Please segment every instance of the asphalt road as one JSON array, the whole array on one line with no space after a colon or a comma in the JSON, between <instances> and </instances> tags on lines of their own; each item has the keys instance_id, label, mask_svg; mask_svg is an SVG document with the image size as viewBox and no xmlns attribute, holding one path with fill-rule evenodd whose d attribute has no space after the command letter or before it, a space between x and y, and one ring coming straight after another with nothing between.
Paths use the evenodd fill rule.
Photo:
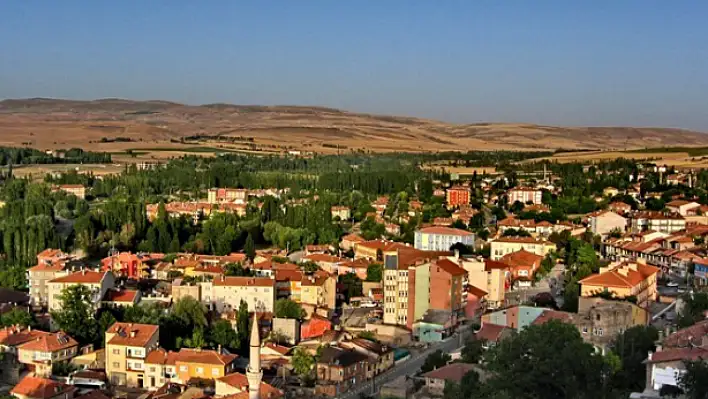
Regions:
<instances>
[{"instance_id":1,"label":"asphalt road","mask_svg":"<svg viewBox=\"0 0 708 399\"><path fill-rule=\"evenodd\" d=\"M358 398L360 394L373 395L377 393L382 385L399 377L404 375L413 376L417 373L428 355L439 349L447 353L453 352L461 347L460 342L463 342L465 337L469 336L469 328L462 333L462 341L459 335L451 337L440 343L431 346L426 350L411 356L410 358L389 370L377 376L374 381L369 380L362 384L358 384L355 388L341 394L336 398L343 399L347 399ZM375 382L375 388L371 387Z\"/></svg>"}]
</instances>

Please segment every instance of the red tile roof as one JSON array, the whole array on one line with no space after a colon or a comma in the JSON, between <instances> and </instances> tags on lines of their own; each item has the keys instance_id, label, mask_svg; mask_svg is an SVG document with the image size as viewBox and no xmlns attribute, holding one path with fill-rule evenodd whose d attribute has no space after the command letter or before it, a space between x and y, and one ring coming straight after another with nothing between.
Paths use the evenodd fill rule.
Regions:
<instances>
[{"instance_id":1,"label":"red tile roof","mask_svg":"<svg viewBox=\"0 0 708 399\"><path fill-rule=\"evenodd\" d=\"M31 375L27 375L9 392L13 395L19 395L31 398L44 399L48 399L62 394L71 392L75 390L73 386L49 379L36 377Z\"/></svg>"},{"instance_id":2,"label":"red tile roof","mask_svg":"<svg viewBox=\"0 0 708 399\"><path fill-rule=\"evenodd\" d=\"M708 320L703 320L693 325L675 332L676 333L671 334L664 338L662 344L664 348L673 348L697 346L701 346L703 337L708 336Z\"/></svg>"},{"instance_id":3,"label":"red tile roof","mask_svg":"<svg viewBox=\"0 0 708 399\"><path fill-rule=\"evenodd\" d=\"M155 325L132 323L115 322L106 332L108 334L116 334L106 343L112 345L118 345L140 347L146 346L153 336L158 333L159 326Z\"/></svg>"},{"instance_id":4,"label":"red tile roof","mask_svg":"<svg viewBox=\"0 0 708 399\"><path fill-rule=\"evenodd\" d=\"M529 267L535 269L540 265L541 260L543 260L543 256L537 255L528 251L521 249L521 250L506 254L499 260L503 263L505 263L513 267Z\"/></svg>"},{"instance_id":5,"label":"red tile roof","mask_svg":"<svg viewBox=\"0 0 708 399\"><path fill-rule=\"evenodd\" d=\"M552 320L558 320L564 322L571 322L573 314L567 312L557 311L549 309L544 311L530 324L535 325L540 325Z\"/></svg>"},{"instance_id":6,"label":"red tile roof","mask_svg":"<svg viewBox=\"0 0 708 399\"><path fill-rule=\"evenodd\" d=\"M466 270L448 259L444 258L445 259L439 259L435 261L435 265L446 272L452 276L463 276L467 274Z\"/></svg>"},{"instance_id":7,"label":"red tile roof","mask_svg":"<svg viewBox=\"0 0 708 399\"><path fill-rule=\"evenodd\" d=\"M127 290L111 289L106 292L106 295L103 301L114 302L134 303L138 295L138 290Z\"/></svg>"},{"instance_id":8,"label":"red tile roof","mask_svg":"<svg viewBox=\"0 0 708 399\"><path fill-rule=\"evenodd\" d=\"M597 286L630 288L639 285L640 283L658 272L658 268L648 265L640 263L636 263L636 270L632 269L630 263L624 262L605 272L589 276L578 282L581 284ZM621 268L626 268L626 276L620 272Z\"/></svg>"},{"instance_id":9,"label":"red tile roof","mask_svg":"<svg viewBox=\"0 0 708 399\"><path fill-rule=\"evenodd\" d=\"M423 374L423 377L433 379L441 379L447 381L451 381L459 383L466 373L475 369L474 365L466 363L452 363L429 372Z\"/></svg>"},{"instance_id":10,"label":"red tile roof","mask_svg":"<svg viewBox=\"0 0 708 399\"><path fill-rule=\"evenodd\" d=\"M490 271L494 269L508 269L511 267L507 264L502 262L496 261L489 259L484 259L485 267L485 271Z\"/></svg>"},{"instance_id":11,"label":"red tile roof","mask_svg":"<svg viewBox=\"0 0 708 399\"><path fill-rule=\"evenodd\" d=\"M247 393L248 391L248 381L245 375L240 373L233 373L217 379L222 382L230 386L241 390ZM266 383L261 382L259 391L261 399L262 398L274 399L283 397L283 392L280 390Z\"/></svg>"},{"instance_id":12,"label":"red tile roof","mask_svg":"<svg viewBox=\"0 0 708 399\"><path fill-rule=\"evenodd\" d=\"M434 226L430 227L421 228L419 231L423 233L430 234L450 235L461 236L471 236L474 234L468 231L455 228L439 226Z\"/></svg>"},{"instance_id":13,"label":"red tile roof","mask_svg":"<svg viewBox=\"0 0 708 399\"><path fill-rule=\"evenodd\" d=\"M498 342L501 338L504 331L511 330L507 327L502 325L493 324L489 323L483 323L481 329L475 334L477 339L485 340L491 342Z\"/></svg>"},{"instance_id":14,"label":"red tile roof","mask_svg":"<svg viewBox=\"0 0 708 399\"><path fill-rule=\"evenodd\" d=\"M5 327L0 330L0 345L7 346L16 346L21 344L38 338L44 335L50 334L50 333L38 330L34 330L22 327Z\"/></svg>"},{"instance_id":15,"label":"red tile roof","mask_svg":"<svg viewBox=\"0 0 708 399\"><path fill-rule=\"evenodd\" d=\"M233 354L221 354L216 351L212 350L181 348L175 359L177 363L194 363L218 365L227 365L233 362L238 356Z\"/></svg>"},{"instance_id":16,"label":"red tile roof","mask_svg":"<svg viewBox=\"0 0 708 399\"><path fill-rule=\"evenodd\" d=\"M108 272L101 272L84 270L65 276L56 278L50 281L52 283L75 284L98 284L101 282Z\"/></svg>"},{"instance_id":17,"label":"red tile roof","mask_svg":"<svg viewBox=\"0 0 708 399\"><path fill-rule=\"evenodd\" d=\"M468 294L474 295L475 297L480 298L484 297L488 294L487 292L477 287L472 285L468 285L467 290Z\"/></svg>"},{"instance_id":18,"label":"red tile roof","mask_svg":"<svg viewBox=\"0 0 708 399\"><path fill-rule=\"evenodd\" d=\"M178 356L178 352L168 351L159 347L158 349L150 351L147 355L145 359L146 364L171 365L175 365L176 360Z\"/></svg>"},{"instance_id":19,"label":"red tile roof","mask_svg":"<svg viewBox=\"0 0 708 399\"><path fill-rule=\"evenodd\" d=\"M35 339L24 343L18 346L18 349L30 351L44 352L47 353L54 352L78 346L78 342L63 332L56 333L48 333L38 337Z\"/></svg>"},{"instance_id":20,"label":"red tile roof","mask_svg":"<svg viewBox=\"0 0 708 399\"><path fill-rule=\"evenodd\" d=\"M700 347L689 347L687 348L673 348L667 349L653 353L647 363L653 363L670 362L682 360L697 360L699 359L708 360L708 349Z\"/></svg>"}]
</instances>

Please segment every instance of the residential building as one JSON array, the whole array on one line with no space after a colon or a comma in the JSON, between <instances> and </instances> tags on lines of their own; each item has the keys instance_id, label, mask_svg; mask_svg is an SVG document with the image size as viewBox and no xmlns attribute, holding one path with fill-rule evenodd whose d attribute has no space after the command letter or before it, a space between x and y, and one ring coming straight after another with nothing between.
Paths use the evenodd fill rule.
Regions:
<instances>
[{"instance_id":1,"label":"residential building","mask_svg":"<svg viewBox=\"0 0 708 399\"><path fill-rule=\"evenodd\" d=\"M680 379L686 372L685 361L708 360L708 319L678 331L664 338L661 345L657 345L656 351L648 355L647 364L647 389L656 392L656 398L663 386L680 387Z\"/></svg>"},{"instance_id":2,"label":"residential building","mask_svg":"<svg viewBox=\"0 0 708 399\"><path fill-rule=\"evenodd\" d=\"M362 258L382 261L382 253L385 252L393 251L399 248L411 248L407 245L402 243L384 240L372 240L368 241L360 242L355 245L354 254L355 259L358 259Z\"/></svg>"},{"instance_id":3,"label":"residential building","mask_svg":"<svg viewBox=\"0 0 708 399\"><path fill-rule=\"evenodd\" d=\"M249 384L247 376L241 373L232 373L215 380L215 397L224 397L230 399L249 399ZM259 398L268 399L278 399L284 397L284 392L264 382L260 382L260 394Z\"/></svg>"},{"instance_id":4,"label":"residential building","mask_svg":"<svg viewBox=\"0 0 708 399\"><path fill-rule=\"evenodd\" d=\"M507 192L508 202L509 204L513 204L517 201L523 204L533 204L538 205L542 204L542 191L538 189L523 187L519 187L511 189Z\"/></svg>"},{"instance_id":5,"label":"residential building","mask_svg":"<svg viewBox=\"0 0 708 399\"><path fill-rule=\"evenodd\" d=\"M655 211L642 211L640 212L636 212L630 215L630 227L633 232L654 231L669 234L686 229L686 221L684 217L675 213L666 213Z\"/></svg>"},{"instance_id":6,"label":"residential building","mask_svg":"<svg viewBox=\"0 0 708 399\"><path fill-rule=\"evenodd\" d=\"M237 356L232 354L226 355L214 350L181 348L175 358L175 363L176 381L185 384L193 378L210 379L220 378L230 373L235 369L233 363Z\"/></svg>"},{"instance_id":7,"label":"residential building","mask_svg":"<svg viewBox=\"0 0 708 399\"><path fill-rule=\"evenodd\" d=\"M199 222L202 218L207 218L216 213L233 213L242 216L246 216L247 205L239 203L225 202L216 204L200 202L171 202L164 205L165 209L169 217L179 217L183 215L192 219L195 224ZM148 204L146 207L146 212L149 220L154 220L157 216L159 209L159 204Z\"/></svg>"},{"instance_id":8,"label":"residential building","mask_svg":"<svg viewBox=\"0 0 708 399\"><path fill-rule=\"evenodd\" d=\"M126 323L116 322L105 332L105 368L107 377L112 385L135 387L141 388L146 386L145 373L146 375L145 361L149 353L159 347L159 326L134 323Z\"/></svg>"},{"instance_id":9,"label":"residential building","mask_svg":"<svg viewBox=\"0 0 708 399\"><path fill-rule=\"evenodd\" d=\"M351 217L351 210L349 207L345 206L332 206L331 209L331 215L332 219L338 218L343 221L345 220L349 220Z\"/></svg>"},{"instance_id":10,"label":"residential building","mask_svg":"<svg viewBox=\"0 0 708 399\"><path fill-rule=\"evenodd\" d=\"M468 187L458 186L454 186L449 188L445 191L446 201L448 208L452 208L457 207L464 205L468 205L470 203L471 193L470 189Z\"/></svg>"},{"instance_id":11,"label":"residential building","mask_svg":"<svg viewBox=\"0 0 708 399\"><path fill-rule=\"evenodd\" d=\"M435 258L434 254L407 247L384 253L384 274L383 278L384 296L384 311L383 320L385 324L403 325L411 328L415 320L423 315L429 307L430 287L430 261Z\"/></svg>"},{"instance_id":12,"label":"residential building","mask_svg":"<svg viewBox=\"0 0 708 399\"><path fill-rule=\"evenodd\" d=\"M618 298L636 297L636 304L644 308L656 299L657 289L656 279L658 268L649 265L639 258L636 262L625 261L615 262L606 267L601 268L599 273L587 277L579 281L581 288L581 296L585 297L589 297L605 291L609 292Z\"/></svg>"},{"instance_id":13,"label":"residential building","mask_svg":"<svg viewBox=\"0 0 708 399\"><path fill-rule=\"evenodd\" d=\"M68 275L67 264L72 258L59 250L47 249L37 254L38 264L28 270L28 277L30 301L33 306L44 307L48 306L49 298L49 293L48 282L58 277Z\"/></svg>"},{"instance_id":14,"label":"residential building","mask_svg":"<svg viewBox=\"0 0 708 399\"><path fill-rule=\"evenodd\" d=\"M632 211L632 207L628 204L623 202L617 201L613 202L608 205L608 210L612 211L620 215L623 215L628 213Z\"/></svg>"},{"instance_id":15,"label":"residential building","mask_svg":"<svg viewBox=\"0 0 708 399\"><path fill-rule=\"evenodd\" d=\"M123 276L137 279L149 276L148 268L148 264L158 261L164 258L164 254L158 253L149 254L143 253L134 254L129 252L120 252L102 259L101 262L103 271L110 271L117 276Z\"/></svg>"},{"instance_id":16,"label":"residential building","mask_svg":"<svg viewBox=\"0 0 708 399\"><path fill-rule=\"evenodd\" d=\"M467 272L468 284L475 287L479 287L486 292L486 298L487 306L492 309L503 306L505 299L505 293L511 286L511 268L508 264L488 259L473 259L467 258L462 260L461 265Z\"/></svg>"},{"instance_id":17,"label":"residential building","mask_svg":"<svg viewBox=\"0 0 708 399\"><path fill-rule=\"evenodd\" d=\"M340 346L344 348L353 350L368 356L368 363L367 378L370 379L388 370L394 366L394 351L392 347L388 345L359 338L340 342Z\"/></svg>"},{"instance_id":18,"label":"residential building","mask_svg":"<svg viewBox=\"0 0 708 399\"><path fill-rule=\"evenodd\" d=\"M301 296L300 301L303 303L334 310L336 306L336 288L337 282L336 278L324 271L321 270L310 275L304 275L301 281Z\"/></svg>"},{"instance_id":19,"label":"residential building","mask_svg":"<svg viewBox=\"0 0 708 399\"><path fill-rule=\"evenodd\" d=\"M540 264L544 257L523 249L521 250L509 253L501 257L499 261L508 265L511 272L511 277L515 285L522 288L527 288L531 287L536 271L540 268Z\"/></svg>"},{"instance_id":20,"label":"residential building","mask_svg":"<svg viewBox=\"0 0 708 399\"><path fill-rule=\"evenodd\" d=\"M237 310L242 300L248 304L249 310L260 312L273 312L276 295L275 283L276 279L264 277L244 277L222 276L213 280L212 294L211 297L214 305L217 311L222 312L226 310Z\"/></svg>"},{"instance_id":21,"label":"residential building","mask_svg":"<svg viewBox=\"0 0 708 399\"><path fill-rule=\"evenodd\" d=\"M620 215L612 211L600 211L590 214L588 219L589 225L589 230L596 235L606 236L614 232L624 233L627 226L627 219Z\"/></svg>"},{"instance_id":22,"label":"residential building","mask_svg":"<svg viewBox=\"0 0 708 399\"><path fill-rule=\"evenodd\" d=\"M505 255L522 250L525 250L534 254L545 257L550 251L555 250L556 246L552 242L541 239L537 239L530 237L502 237L491 241L491 259L496 261L501 259Z\"/></svg>"},{"instance_id":23,"label":"residential building","mask_svg":"<svg viewBox=\"0 0 708 399\"><path fill-rule=\"evenodd\" d=\"M89 288L92 294L91 302L94 306L98 306L100 302L105 296L109 289L113 288L115 281L112 272L104 272L90 271L85 269L80 271L54 279L48 282L48 291L49 295L48 302L48 307L50 311L61 309L62 304L60 298L64 289L75 285L83 285Z\"/></svg>"},{"instance_id":24,"label":"residential building","mask_svg":"<svg viewBox=\"0 0 708 399\"><path fill-rule=\"evenodd\" d=\"M474 246L474 233L459 229L447 227L440 227L434 226L418 229L415 233L415 248L420 250L433 251L449 251L454 244L460 243L467 246Z\"/></svg>"},{"instance_id":25,"label":"residential building","mask_svg":"<svg viewBox=\"0 0 708 399\"><path fill-rule=\"evenodd\" d=\"M28 374L16 385L11 389L9 393L16 398L21 399L70 399L74 397L76 390L74 386L66 384L62 382L46 378L39 377Z\"/></svg>"},{"instance_id":26,"label":"residential building","mask_svg":"<svg viewBox=\"0 0 708 399\"><path fill-rule=\"evenodd\" d=\"M224 188L213 188L208 190L207 197L207 201L212 204L228 202L246 204L248 196L248 192L246 189Z\"/></svg>"},{"instance_id":27,"label":"residential building","mask_svg":"<svg viewBox=\"0 0 708 399\"><path fill-rule=\"evenodd\" d=\"M344 236L341 240L339 246L341 250L345 251L354 250L357 244L361 243L366 241L362 237L356 234L351 233Z\"/></svg>"},{"instance_id":28,"label":"residential building","mask_svg":"<svg viewBox=\"0 0 708 399\"><path fill-rule=\"evenodd\" d=\"M674 200L665 204L665 206L669 211L680 215L684 217L689 216L694 216L701 212L700 211L701 205L693 201L681 200Z\"/></svg>"},{"instance_id":29,"label":"residential building","mask_svg":"<svg viewBox=\"0 0 708 399\"><path fill-rule=\"evenodd\" d=\"M425 389L430 396L442 397L445 389L446 384L452 383L459 384L467 373L471 371L475 371L482 374L480 369L472 364L464 363L452 363L426 373L422 376L425 381Z\"/></svg>"},{"instance_id":30,"label":"residential building","mask_svg":"<svg viewBox=\"0 0 708 399\"><path fill-rule=\"evenodd\" d=\"M451 336L459 322L459 314L448 310L432 309L428 309L421 317L416 319L412 326L412 337L419 342L431 343L440 342Z\"/></svg>"},{"instance_id":31,"label":"residential building","mask_svg":"<svg viewBox=\"0 0 708 399\"><path fill-rule=\"evenodd\" d=\"M107 307L114 308L119 307L132 306L137 305L140 301L141 297L141 293L139 290L117 289L109 289L106 294L102 301L103 305Z\"/></svg>"},{"instance_id":32,"label":"residential building","mask_svg":"<svg viewBox=\"0 0 708 399\"><path fill-rule=\"evenodd\" d=\"M52 366L54 363L67 362L77 354L78 350L78 342L63 332L45 333L30 341L24 343L17 346L18 361L26 366L30 371L34 371L36 376L49 377L52 375Z\"/></svg>"},{"instance_id":33,"label":"residential building","mask_svg":"<svg viewBox=\"0 0 708 399\"><path fill-rule=\"evenodd\" d=\"M366 381L367 380L368 360L368 356L352 349L345 349L332 346L328 346L322 350L317 362L316 367L317 380L316 393L332 397L338 396L344 392Z\"/></svg>"},{"instance_id":34,"label":"residential building","mask_svg":"<svg viewBox=\"0 0 708 399\"><path fill-rule=\"evenodd\" d=\"M465 305L466 298L464 294L463 283L467 278L467 274L466 270L451 260L443 257L432 262L429 267L430 294L429 301L429 309L442 310L450 311L454 314L461 316Z\"/></svg>"}]
</instances>

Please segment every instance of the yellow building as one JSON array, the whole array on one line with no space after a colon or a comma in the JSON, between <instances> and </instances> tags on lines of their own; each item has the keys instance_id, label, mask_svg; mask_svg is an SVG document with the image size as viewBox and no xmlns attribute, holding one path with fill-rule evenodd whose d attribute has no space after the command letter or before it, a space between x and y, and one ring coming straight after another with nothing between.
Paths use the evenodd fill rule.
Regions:
<instances>
[{"instance_id":1,"label":"yellow building","mask_svg":"<svg viewBox=\"0 0 708 399\"><path fill-rule=\"evenodd\" d=\"M83 285L88 287L92 294L91 301L94 306L97 306L109 290L114 287L114 275L110 272L102 272L82 270L81 271L64 276L56 278L48 282L48 300L49 310L57 310L62 306L60 298L64 289L76 285Z\"/></svg>"},{"instance_id":2,"label":"yellow building","mask_svg":"<svg viewBox=\"0 0 708 399\"><path fill-rule=\"evenodd\" d=\"M544 256L550 252L556 249L556 245L549 241L536 239L531 237L502 237L491 242L491 260L498 261L505 255L522 250L525 250L540 256Z\"/></svg>"},{"instance_id":3,"label":"yellow building","mask_svg":"<svg viewBox=\"0 0 708 399\"><path fill-rule=\"evenodd\" d=\"M461 262L461 266L468 272L468 284L486 291L485 300L489 308L496 308L504 305L505 297L505 293L509 287L511 274L509 265L501 262L484 259L465 259Z\"/></svg>"},{"instance_id":4,"label":"yellow building","mask_svg":"<svg viewBox=\"0 0 708 399\"><path fill-rule=\"evenodd\" d=\"M63 332L47 333L33 340L23 343L17 347L18 355L18 361L26 365L29 369L34 371L37 376L50 377L52 373L52 364L60 362L67 362L77 354L78 348L78 342Z\"/></svg>"},{"instance_id":5,"label":"yellow building","mask_svg":"<svg viewBox=\"0 0 708 399\"><path fill-rule=\"evenodd\" d=\"M599 273L587 277L579 282L581 286L581 296L585 297L589 297L601 292L607 291L613 294L616 298L636 297L637 303L640 307L646 307L652 301L656 299L657 290L656 279L658 268L646 264L643 260L640 259L636 262L615 262L606 267L600 269Z\"/></svg>"},{"instance_id":6,"label":"yellow building","mask_svg":"<svg viewBox=\"0 0 708 399\"><path fill-rule=\"evenodd\" d=\"M141 388L146 385L145 378L145 360L148 354L159 347L159 326L155 325L119 322L114 324L105 333L105 369L107 377L111 384L115 385Z\"/></svg>"},{"instance_id":7,"label":"yellow building","mask_svg":"<svg viewBox=\"0 0 708 399\"><path fill-rule=\"evenodd\" d=\"M336 305L336 278L323 271L318 271L312 275L304 276L301 281L301 285L300 302L330 309L335 309Z\"/></svg>"},{"instance_id":8,"label":"yellow building","mask_svg":"<svg viewBox=\"0 0 708 399\"><path fill-rule=\"evenodd\" d=\"M145 377L144 387L150 390L155 390L169 382L185 384L192 379L217 379L225 376L233 371L236 355L224 354L211 350L183 348L178 352L172 352L159 348L149 352L145 360Z\"/></svg>"}]
</instances>

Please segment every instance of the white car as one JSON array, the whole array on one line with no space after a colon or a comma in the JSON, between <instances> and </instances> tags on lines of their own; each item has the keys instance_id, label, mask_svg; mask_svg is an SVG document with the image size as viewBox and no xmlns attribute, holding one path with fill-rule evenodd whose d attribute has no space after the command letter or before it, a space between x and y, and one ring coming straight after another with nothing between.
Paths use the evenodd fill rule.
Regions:
<instances>
[{"instance_id":1,"label":"white car","mask_svg":"<svg viewBox=\"0 0 708 399\"><path fill-rule=\"evenodd\" d=\"M670 282L666 284L668 288L669 287L678 287L679 285L678 283L674 282Z\"/></svg>"}]
</instances>

